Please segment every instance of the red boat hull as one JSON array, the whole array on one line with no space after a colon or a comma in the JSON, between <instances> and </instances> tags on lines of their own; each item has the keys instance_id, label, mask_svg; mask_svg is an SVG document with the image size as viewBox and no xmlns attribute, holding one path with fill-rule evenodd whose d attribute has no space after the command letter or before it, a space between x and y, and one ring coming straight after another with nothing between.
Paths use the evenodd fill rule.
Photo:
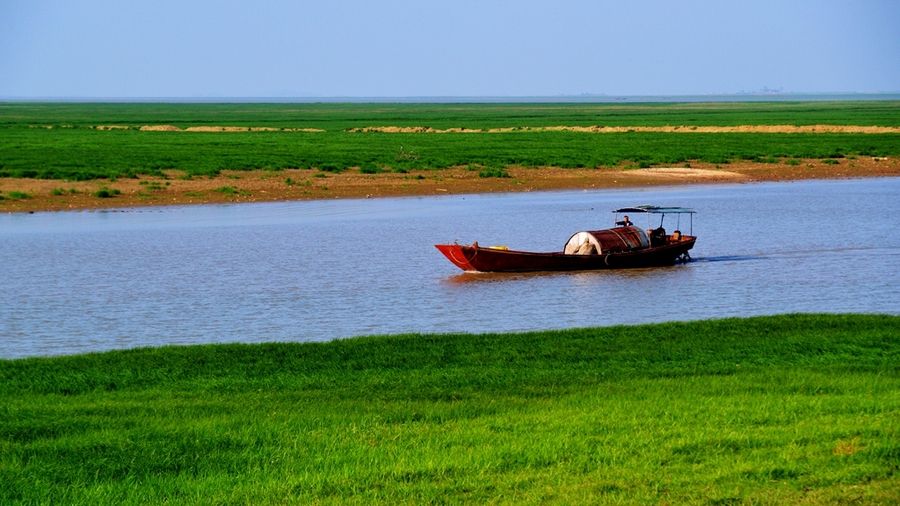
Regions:
<instances>
[{"instance_id":1,"label":"red boat hull","mask_svg":"<svg viewBox=\"0 0 900 506\"><path fill-rule=\"evenodd\" d=\"M573 271L618 268L629 268L672 265L685 255L694 245L696 237L684 236L679 240L669 242L663 245L624 252L588 255L574 255L557 252L549 253L528 252L452 244L435 245L452 263L464 271L493 272Z\"/></svg>"}]
</instances>

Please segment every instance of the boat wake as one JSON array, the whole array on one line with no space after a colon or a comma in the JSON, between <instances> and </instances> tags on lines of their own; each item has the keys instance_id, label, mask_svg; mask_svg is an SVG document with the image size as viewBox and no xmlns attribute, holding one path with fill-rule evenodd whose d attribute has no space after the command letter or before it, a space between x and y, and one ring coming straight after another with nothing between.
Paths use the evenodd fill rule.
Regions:
<instances>
[{"instance_id":1,"label":"boat wake","mask_svg":"<svg viewBox=\"0 0 900 506\"><path fill-rule=\"evenodd\" d=\"M877 252L890 255L900 253L900 249L888 246L864 247L854 247L823 248L815 249L780 251L774 252L764 255L728 255L699 257L693 258L691 262L707 263L714 262L733 262L742 261L765 260L780 258L796 258L815 257L832 254L861 253L868 253Z\"/></svg>"},{"instance_id":2,"label":"boat wake","mask_svg":"<svg viewBox=\"0 0 900 506\"><path fill-rule=\"evenodd\" d=\"M698 257L693 259L688 263L699 263L722 262L728 262L749 261L766 259L768 257L761 255L724 255L722 256Z\"/></svg>"}]
</instances>

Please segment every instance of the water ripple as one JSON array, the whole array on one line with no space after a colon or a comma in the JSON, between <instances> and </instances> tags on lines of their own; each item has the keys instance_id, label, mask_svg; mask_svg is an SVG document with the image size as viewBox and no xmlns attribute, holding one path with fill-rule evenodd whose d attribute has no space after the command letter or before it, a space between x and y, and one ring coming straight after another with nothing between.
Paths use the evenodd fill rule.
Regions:
<instances>
[{"instance_id":1,"label":"water ripple","mask_svg":"<svg viewBox=\"0 0 900 506\"><path fill-rule=\"evenodd\" d=\"M357 335L405 332L512 331L809 311L899 313L900 302L900 243L890 222L862 221L857 216L895 216L900 209L900 178L707 186L630 190L564 192L157 208L102 213L86 212L0 216L0 260L5 289L0 292L0 357L51 355L168 344L281 341L318 341ZM693 223L699 239L691 263L664 268L564 273L461 274L431 246L454 240L507 244L515 249L557 251L573 231L608 227L613 219L608 210L637 203L692 206L700 210Z\"/></svg>"}]
</instances>

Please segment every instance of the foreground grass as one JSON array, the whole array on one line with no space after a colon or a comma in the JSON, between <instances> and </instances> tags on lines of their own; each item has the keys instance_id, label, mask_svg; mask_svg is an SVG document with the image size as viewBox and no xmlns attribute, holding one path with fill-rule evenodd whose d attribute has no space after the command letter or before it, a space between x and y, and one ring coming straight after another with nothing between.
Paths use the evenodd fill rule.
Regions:
<instances>
[{"instance_id":1,"label":"foreground grass","mask_svg":"<svg viewBox=\"0 0 900 506\"><path fill-rule=\"evenodd\" d=\"M211 503L421 503L425 502L590 503L895 503L900 497L900 316L791 315L774 317L516 334L462 335L415 335L356 339L317 344L228 345L143 349L78 356L0 362L0 503L137 503L169 501Z\"/></svg>"},{"instance_id":2,"label":"foreground grass","mask_svg":"<svg viewBox=\"0 0 900 506\"><path fill-rule=\"evenodd\" d=\"M167 169L179 169L190 175L214 175L223 170L306 168L339 171L352 167L367 170L441 169L470 163L497 170L511 166L608 167L624 163L642 166L698 161L722 164L737 160L776 161L780 159L900 155L898 134L821 134L733 133L684 134L636 132L601 134L566 132L518 132L456 135L394 134L347 132L351 128L384 125L476 128L599 125L607 126L820 124L900 126L900 108L895 101L854 102L685 104L148 104L0 104L0 177L17 177L80 180L162 174ZM182 128L194 126L251 126L273 128L314 128L321 132L242 132L220 133L142 132L135 129L146 124L170 124ZM113 123L131 130L99 131L93 127Z\"/></svg>"}]
</instances>

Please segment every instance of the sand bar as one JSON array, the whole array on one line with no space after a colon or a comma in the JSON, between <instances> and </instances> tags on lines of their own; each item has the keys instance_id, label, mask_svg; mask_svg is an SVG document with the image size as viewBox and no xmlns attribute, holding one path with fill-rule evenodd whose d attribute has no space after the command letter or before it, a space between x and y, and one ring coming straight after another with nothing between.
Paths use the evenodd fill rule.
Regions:
<instances>
[{"instance_id":1,"label":"sand bar","mask_svg":"<svg viewBox=\"0 0 900 506\"><path fill-rule=\"evenodd\" d=\"M871 134L900 133L900 127L852 125L746 125L724 126L693 126L689 125L659 126L555 126L529 127L508 127L481 129L459 128L438 129L424 126L373 126L347 129L348 132L371 133L434 133L438 134L457 133L498 133L521 132L563 132L596 133L657 132L662 133L862 133Z\"/></svg>"}]
</instances>

